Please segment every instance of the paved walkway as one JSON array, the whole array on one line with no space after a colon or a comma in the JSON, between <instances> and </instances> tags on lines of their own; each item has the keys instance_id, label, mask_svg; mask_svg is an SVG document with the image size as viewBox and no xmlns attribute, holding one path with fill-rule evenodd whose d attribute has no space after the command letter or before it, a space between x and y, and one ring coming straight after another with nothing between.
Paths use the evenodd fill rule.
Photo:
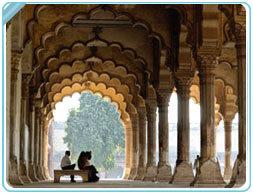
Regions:
<instances>
[{"instance_id":1,"label":"paved walkway","mask_svg":"<svg viewBox=\"0 0 253 194\"><path fill-rule=\"evenodd\" d=\"M72 183L71 184L69 180L61 180L60 183L54 183L53 180L49 180L37 183L30 184L21 186L16 186L16 188L145 188L143 189L150 188L191 188L193 189L197 187L193 187L188 185L190 184L170 184L166 182L146 182L142 181L122 180L113 180L108 179L104 180L100 180L99 182L95 183L82 183L82 181L78 179L76 183ZM201 186L197 186L199 188L224 188L225 185L199 185Z\"/></svg>"}]
</instances>

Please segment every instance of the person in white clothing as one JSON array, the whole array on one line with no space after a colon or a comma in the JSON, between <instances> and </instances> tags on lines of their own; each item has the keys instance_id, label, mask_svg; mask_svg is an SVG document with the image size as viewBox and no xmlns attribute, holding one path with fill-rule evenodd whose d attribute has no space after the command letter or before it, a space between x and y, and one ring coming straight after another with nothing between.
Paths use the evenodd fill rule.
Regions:
<instances>
[{"instance_id":1,"label":"person in white clothing","mask_svg":"<svg viewBox=\"0 0 253 194\"><path fill-rule=\"evenodd\" d=\"M62 170L74 170L76 164L71 164L71 162L69 158L70 154L70 151L66 151L65 154L66 155L62 158L61 162L61 166ZM74 175L69 176L71 177L71 182L76 182L74 179Z\"/></svg>"}]
</instances>

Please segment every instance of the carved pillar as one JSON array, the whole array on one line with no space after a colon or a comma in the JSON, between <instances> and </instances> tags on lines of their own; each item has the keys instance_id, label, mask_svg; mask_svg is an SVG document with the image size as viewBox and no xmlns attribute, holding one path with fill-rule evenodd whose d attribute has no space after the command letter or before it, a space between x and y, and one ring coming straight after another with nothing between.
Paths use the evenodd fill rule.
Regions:
<instances>
[{"instance_id":1,"label":"carved pillar","mask_svg":"<svg viewBox=\"0 0 253 194\"><path fill-rule=\"evenodd\" d=\"M189 112L189 104L190 92L190 88L192 81L192 77L185 77L178 75L176 80L176 84L178 101L178 121L177 128L178 134L177 151L178 151L177 155L177 159L175 171L172 179L171 183L190 183L193 181L194 177L192 167L192 165L189 160L190 155L189 150L190 152L190 133Z\"/></svg>"},{"instance_id":2,"label":"carved pillar","mask_svg":"<svg viewBox=\"0 0 253 194\"><path fill-rule=\"evenodd\" d=\"M128 179L130 172L130 145L131 147L130 143L131 127L129 126L130 124L129 125L127 121L125 124L125 166L123 179Z\"/></svg>"},{"instance_id":3,"label":"carved pillar","mask_svg":"<svg viewBox=\"0 0 253 194\"><path fill-rule=\"evenodd\" d=\"M18 185L22 185L23 183L19 176L18 167L17 157L15 153L15 147L17 143L16 138L15 140L16 122L17 112L16 108L17 104L17 79L19 71L20 62L21 56L23 54L16 52L12 52L11 55L11 85L10 106L10 136L9 143L10 147L9 151L10 151L9 157L10 155L8 167L9 169L9 175L8 180L11 184Z\"/></svg>"},{"instance_id":4,"label":"carved pillar","mask_svg":"<svg viewBox=\"0 0 253 194\"><path fill-rule=\"evenodd\" d=\"M224 175L224 179L228 180L230 179L232 174L231 157L231 152L232 146L231 142L232 138L232 119L226 119L224 120L225 136L225 158Z\"/></svg>"},{"instance_id":5,"label":"carved pillar","mask_svg":"<svg viewBox=\"0 0 253 194\"><path fill-rule=\"evenodd\" d=\"M30 112L29 126L30 130L29 135L29 163L28 172L30 179L34 182L40 181L39 180L36 174L36 158L35 151L36 149L35 144L36 132L35 134L36 129L35 106L35 95L30 95L30 102L29 106ZM31 88L30 90L32 90Z\"/></svg>"},{"instance_id":6,"label":"carved pillar","mask_svg":"<svg viewBox=\"0 0 253 194\"><path fill-rule=\"evenodd\" d=\"M35 137L34 141L35 153L35 158L36 174L38 179L40 180L44 180L44 179L41 172L40 163L41 158L40 155L41 136L41 128L40 119L41 121L40 116L40 109L39 107L35 107Z\"/></svg>"},{"instance_id":7,"label":"carved pillar","mask_svg":"<svg viewBox=\"0 0 253 194\"><path fill-rule=\"evenodd\" d=\"M216 56L214 55L205 54L198 57L198 63L200 82L200 98L201 120L201 148L200 169L200 173L197 173L193 184L224 184L223 178L221 175L219 163L216 160L213 150L215 145L214 140L215 113L215 83L214 85L215 77L215 69L217 62Z\"/></svg>"},{"instance_id":8,"label":"carved pillar","mask_svg":"<svg viewBox=\"0 0 253 194\"><path fill-rule=\"evenodd\" d=\"M28 120L27 115L28 110L29 84L30 75L22 74L22 90L21 105L20 132L20 156L19 169L20 177L25 184L33 183L29 177L28 173L28 169L26 157L25 157L28 152L26 144L25 134L26 132L26 125Z\"/></svg>"},{"instance_id":9,"label":"carved pillar","mask_svg":"<svg viewBox=\"0 0 253 194\"><path fill-rule=\"evenodd\" d=\"M43 167L43 173L45 178L48 179L49 179L48 166L48 124L49 124L47 120L45 122L44 120L43 133L43 142L42 140L43 144L42 143L43 151L43 155L42 159Z\"/></svg>"},{"instance_id":10,"label":"carved pillar","mask_svg":"<svg viewBox=\"0 0 253 194\"><path fill-rule=\"evenodd\" d=\"M216 150L217 144L216 146L217 129L221 120L222 120L222 116L219 112L220 106L219 104L216 104L216 99L215 102L215 120L214 135L214 140L213 155L215 159L216 157Z\"/></svg>"},{"instance_id":11,"label":"carved pillar","mask_svg":"<svg viewBox=\"0 0 253 194\"><path fill-rule=\"evenodd\" d=\"M228 187L232 187L235 184L241 185L245 183L246 181L246 32L244 28L239 24L235 24L236 46L237 52L238 74L238 104L239 122L238 137L239 153L236 160L233 168L233 172L232 177L230 183Z\"/></svg>"},{"instance_id":12,"label":"carved pillar","mask_svg":"<svg viewBox=\"0 0 253 194\"><path fill-rule=\"evenodd\" d=\"M146 166L146 156L147 152L146 143L146 131L147 123L146 108L144 107L140 107L136 110L138 111L139 121L139 164L137 170L137 175L135 178L135 180L141 180L144 178Z\"/></svg>"},{"instance_id":13,"label":"carved pillar","mask_svg":"<svg viewBox=\"0 0 253 194\"><path fill-rule=\"evenodd\" d=\"M131 136L132 141L131 146L131 155L132 153L131 162L131 167L130 174L128 178L129 179L134 179L137 175L137 170L138 162L139 156L138 158L139 150L139 129L138 114L136 113L132 114L131 114L132 132L132 138Z\"/></svg>"},{"instance_id":14,"label":"carved pillar","mask_svg":"<svg viewBox=\"0 0 253 194\"><path fill-rule=\"evenodd\" d=\"M40 170L41 176L43 180L46 180L44 165L44 138L44 125L45 123L43 114L41 112L40 117L41 115L40 124L40 131L39 135L40 133L39 140L39 160Z\"/></svg>"},{"instance_id":15,"label":"carved pillar","mask_svg":"<svg viewBox=\"0 0 253 194\"><path fill-rule=\"evenodd\" d=\"M147 113L148 127L148 135L147 140L148 138L148 144L147 146L148 150L148 154L146 170L145 175L143 180L146 181L154 181L156 178L157 173L156 160L155 161L156 157L156 115L157 105L156 100L146 100Z\"/></svg>"},{"instance_id":16,"label":"carved pillar","mask_svg":"<svg viewBox=\"0 0 253 194\"><path fill-rule=\"evenodd\" d=\"M158 96L159 124L159 157L158 168L157 181L163 182L163 181L167 182L171 179L172 175L171 171L171 167L168 160L169 158L169 135L168 116L168 107L169 101L171 94L172 91L158 91L157 98Z\"/></svg>"}]
</instances>

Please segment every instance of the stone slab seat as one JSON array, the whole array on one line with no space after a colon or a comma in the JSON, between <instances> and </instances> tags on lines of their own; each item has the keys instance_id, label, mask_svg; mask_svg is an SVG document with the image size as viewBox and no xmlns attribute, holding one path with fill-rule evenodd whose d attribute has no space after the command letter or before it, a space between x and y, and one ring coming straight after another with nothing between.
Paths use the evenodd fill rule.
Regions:
<instances>
[{"instance_id":1,"label":"stone slab seat","mask_svg":"<svg viewBox=\"0 0 253 194\"><path fill-rule=\"evenodd\" d=\"M59 183L60 181L60 177L66 175L77 175L82 177L83 181L84 182L88 182L88 170L54 170L54 183Z\"/></svg>"}]
</instances>

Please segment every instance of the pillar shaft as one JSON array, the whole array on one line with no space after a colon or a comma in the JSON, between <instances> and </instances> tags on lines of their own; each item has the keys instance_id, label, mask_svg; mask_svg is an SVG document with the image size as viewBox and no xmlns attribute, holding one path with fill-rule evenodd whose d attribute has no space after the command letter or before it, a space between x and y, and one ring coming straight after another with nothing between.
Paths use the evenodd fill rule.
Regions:
<instances>
[{"instance_id":1,"label":"pillar shaft","mask_svg":"<svg viewBox=\"0 0 253 194\"><path fill-rule=\"evenodd\" d=\"M131 128L128 126L129 124L125 126L125 166L124 177L122 178L127 179L128 179L130 172L130 136Z\"/></svg>"},{"instance_id":2,"label":"pillar shaft","mask_svg":"<svg viewBox=\"0 0 253 194\"><path fill-rule=\"evenodd\" d=\"M235 24L236 47L237 51L238 75L238 111L239 115L238 138L238 149L239 153L235 162L233 169L233 171L230 183L227 187L231 187L236 184L241 185L245 183L246 181L246 101L246 47L246 30L239 24Z\"/></svg>"},{"instance_id":3,"label":"pillar shaft","mask_svg":"<svg viewBox=\"0 0 253 194\"><path fill-rule=\"evenodd\" d=\"M214 137L215 115L215 83L214 85L215 77L215 68L217 63L216 56L210 55L206 55L199 57L199 66L200 88L200 99L201 121L201 157L202 161L204 161L210 159L214 159L215 157L213 152L215 143L214 142Z\"/></svg>"},{"instance_id":4,"label":"pillar shaft","mask_svg":"<svg viewBox=\"0 0 253 194\"><path fill-rule=\"evenodd\" d=\"M35 132L36 128L35 111L35 100L33 95L31 95L30 98L29 111L30 109L29 120L29 146L28 144L29 148L29 166L28 170L29 176L33 182L35 182L39 181L39 180L36 173L35 150L36 150L35 143Z\"/></svg>"},{"instance_id":5,"label":"pillar shaft","mask_svg":"<svg viewBox=\"0 0 253 194\"><path fill-rule=\"evenodd\" d=\"M215 143L215 83L214 85L215 77L215 69L217 62L216 56L214 55L204 54L198 57L198 62L200 82L200 98L201 120L201 146L200 169L196 175L194 180L191 184L195 185L202 184L219 184L224 185L225 183L221 174L220 170L220 166L218 161L216 161L214 149ZM211 51L206 51L207 54Z\"/></svg>"},{"instance_id":6,"label":"pillar shaft","mask_svg":"<svg viewBox=\"0 0 253 194\"><path fill-rule=\"evenodd\" d=\"M158 95L158 102L159 120L159 161L158 166L168 165L169 147L169 132L168 134L169 129L168 122L168 103L170 98L170 94L166 95Z\"/></svg>"},{"instance_id":7,"label":"pillar shaft","mask_svg":"<svg viewBox=\"0 0 253 194\"><path fill-rule=\"evenodd\" d=\"M155 100L149 101L148 101L146 105L147 109L147 115L148 125L147 136L148 142L147 146L148 152L147 159L146 172L143 180L146 181L152 181L156 179L157 172L156 161L156 115L157 105Z\"/></svg>"},{"instance_id":8,"label":"pillar shaft","mask_svg":"<svg viewBox=\"0 0 253 194\"><path fill-rule=\"evenodd\" d=\"M239 142L239 156L242 160L246 160L246 38L242 36L240 41L239 39L236 45L238 61L238 104L239 122Z\"/></svg>"},{"instance_id":9,"label":"pillar shaft","mask_svg":"<svg viewBox=\"0 0 253 194\"><path fill-rule=\"evenodd\" d=\"M169 134L168 115L168 105L171 94L169 91L163 92L158 91L158 95L159 124L159 159L158 168L157 181L164 181L168 182L171 179L172 175L171 171L171 167L169 163Z\"/></svg>"},{"instance_id":10,"label":"pillar shaft","mask_svg":"<svg viewBox=\"0 0 253 194\"><path fill-rule=\"evenodd\" d=\"M231 154L232 146L231 142L232 138L232 120L225 120L224 124L225 132L225 156L224 173L224 178L226 179L230 179L231 177L232 172L231 161Z\"/></svg>"},{"instance_id":11,"label":"pillar shaft","mask_svg":"<svg viewBox=\"0 0 253 194\"><path fill-rule=\"evenodd\" d=\"M177 154L177 159L176 166L173 177L172 178L171 183L191 183L193 180L193 172L191 163L189 162L190 138L190 134L189 113L189 104L190 88L192 80L192 77L188 76L183 76L179 74L181 72L179 72L177 76L176 83L178 102L178 119L177 130L178 134L177 149L178 153Z\"/></svg>"},{"instance_id":12,"label":"pillar shaft","mask_svg":"<svg viewBox=\"0 0 253 194\"><path fill-rule=\"evenodd\" d=\"M16 119L16 110L17 86L17 79L18 69L14 68L12 68L11 71L11 100L10 115L13 115L10 118L10 157L13 157L15 154L15 143L16 145L15 137Z\"/></svg>"},{"instance_id":13,"label":"pillar shaft","mask_svg":"<svg viewBox=\"0 0 253 194\"><path fill-rule=\"evenodd\" d=\"M190 134L189 115L189 98L190 92L189 87L190 89L190 83L191 79L189 77L189 80L178 79L177 82L177 87L178 107L178 125L177 123L178 138L177 147L178 151L177 160L178 162L185 161L189 161L190 138Z\"/></svg>"},{"instance_id":14,"label":"pillar shaft","mask_svg":"<svg viewBox=\"0 0 253 194\"><path fill-rule=\"evenodd\" d=\"M147 126L146 108L144 107L137 109L138 113L139 121L139 161L137 171L137 176L134 178L137 180L141 180L143 179L145 174L146 160L146 156L147 152L146 147L146 124Z\"/></svg>"},{"instance_id":15,"label":"pillar shaft","mask_svg":"<svg viewBox=\"0 0 253 194\"><path fill-rule=\"evenodd\" d=\"M9 154L8 175L8 181L12 184L18 185L22 185L23 183L19 176L18 167L18 159L15 152L15 148L17 144L18 140L16 138L16 131L17 125L16 127L17 120L16 122L17 116L17 82L19 70L21 55L22 57L22 53L15 52L11 52L11 88L10 93L11 91L10 98L10 121L9 150Z\"/></svg>"},{"instance_id":16,"label":"pillar shaft","mask_svg":"<svg viewBox=\"0 0 253 194\"><path fill-rule=\"evenodd\" d=\"M147 166L155 166L156 164L156 114L157 106L155 105L147 105L147 109L148 127L148 151Z\"/></svg>"},{"instance_id":17,"label":"pillar shaft","mask_svg":"<svg viewBox=\"0 0 253 194\"><path fill-rule=\"evenodd\" d=\"M131 114L131 118L132 128L131 133L132 131L131 141L132 139L131 146L131 167L130 174L128 178L129 179L134 179L137 175L137 170L138 162L139 156L138 158L139 150L139 129L138 118L138 114L136 113L137 114L133 113L135 114Z\"/></svg>"}]
</instances>

